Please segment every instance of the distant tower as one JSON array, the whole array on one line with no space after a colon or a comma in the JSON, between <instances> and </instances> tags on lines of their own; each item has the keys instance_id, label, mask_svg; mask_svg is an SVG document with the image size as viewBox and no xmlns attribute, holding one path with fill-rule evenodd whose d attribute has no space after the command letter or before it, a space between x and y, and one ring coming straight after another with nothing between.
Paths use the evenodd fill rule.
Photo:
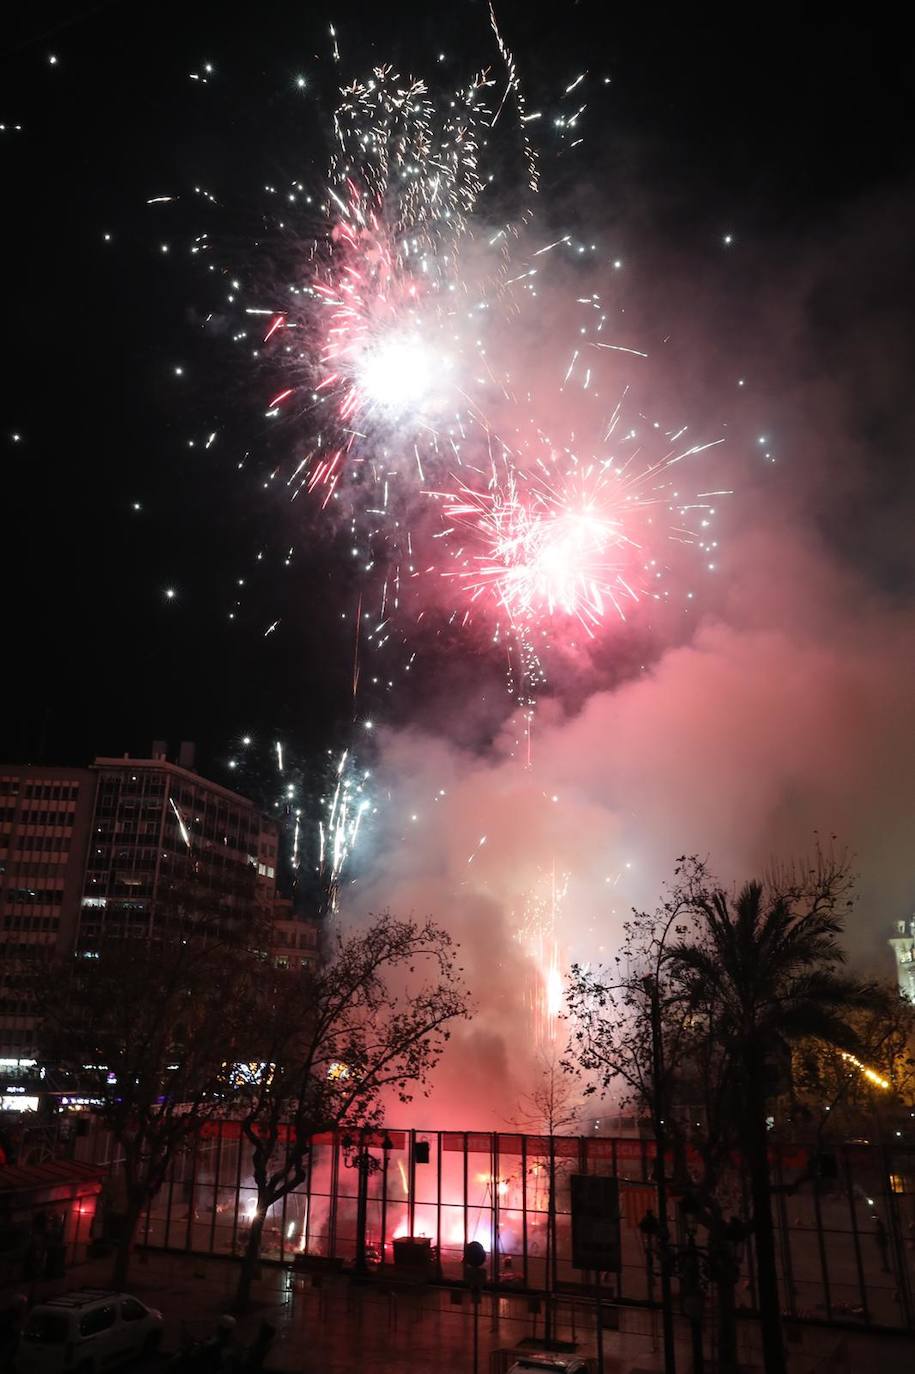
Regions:
<instances>
[{"instance_id":1,"label":"distant tower","mask_svg":"<svg viewBox=\"0 0 915 1374\"><path fill-rule=\"evenodd\" d=\"M909 1001L915 1002L915 916L907 920L901 920L896 923L896 935L888 941L893 949L896 961L899 990Z\"/></svg>"}]
</instances>

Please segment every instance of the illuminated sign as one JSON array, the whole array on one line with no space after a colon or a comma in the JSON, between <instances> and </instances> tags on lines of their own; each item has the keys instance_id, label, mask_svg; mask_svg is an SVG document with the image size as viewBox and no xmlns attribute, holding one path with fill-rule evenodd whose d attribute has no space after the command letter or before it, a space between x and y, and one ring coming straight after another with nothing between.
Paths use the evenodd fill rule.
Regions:
<instances>
[{"instance_id":1,"label":"illuminated sign","mask_svg":"<svg viewBox=\"0 0 915 1374\"><path fill-rule=\"evenodd\" d=\"M238 1063L222 1066L228 1070L231 1084L236 1087L252 1086L261 1083L269 1084L272 1079L275 1066L264 1062L253 1061L246 1063Z\"/></svg>"}]
</instances>

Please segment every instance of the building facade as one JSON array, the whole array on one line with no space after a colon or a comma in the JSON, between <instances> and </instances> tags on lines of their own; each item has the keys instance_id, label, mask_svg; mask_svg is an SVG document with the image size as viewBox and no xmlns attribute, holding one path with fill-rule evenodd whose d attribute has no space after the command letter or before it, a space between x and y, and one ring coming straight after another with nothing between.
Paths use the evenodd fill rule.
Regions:
<instances>
[{"instance_id":1,"label":"building facade","mask_svg":"<svg viewBox=\"0 0 915 1374\"><path fill-rule=\"evenodd\" d=\"M98 776L92 770L30 765L0 765L0 1058L13 1061L34 1056L36 1028L28 997L29 964L42 955L73 949L79 924L83 885Z\"/></svg>"},{"instance_id":2,"label":"building facade","mask_svg":"<svg viewBox=\"0 0 915 1374\"><path fill-rule=\"evenodd\" d=\"M256 917L269 922L276 889L278 827L274 821L262 815L251 801L191 771L192 758L183 745L183 763L170 763L162 751L149 758L98 758L93 766L98 779L76 943L80 950L89 951L107 935L154 935L177 923L196 924L203 920L235 925L250 923Z\"/></svg>"},{"instance_id":3,"label":"building facade","mask_svg":"<svg viewBox=\"0 0 915 1374\"><path fill-rule=\"evenodd\" d=\"M915 916L907 921L901 920L896 923L896 934L889 941L895 957L898 983L901 994L915 1004Z\"/></svg>"},{"instance_id":4,"label":"building facade","mask_svg":"<svg viewBox=\"0 0 915 1374\"><path fill-rule=\"evenodd\" d=\"M320 954L320 938L321 924L318 918L294 911L292 900L278 896L274 901L271 926L272 930L271 958L276 967L294 970L315 967Z\"/></svg>"},{"instance_id":5,"label":"building facade","mask_svg":"<svg viewBox=\"0 0 915 1374\"><path fill-rule=\"evenodd\" d=\"M0 765L0 1069L9 1074L36 1055L38 1026L28 991L37 958L92 952L106 936L152 936L207 921L243 933L259 921L267 927L273 922L279 837L277 823L259 812L253 802L193 772L193 746L182 745L177 764L167 761L164 745L155 744L149 758L97 758L90 769L27 765Z\"/></svg>"}]
</instances>

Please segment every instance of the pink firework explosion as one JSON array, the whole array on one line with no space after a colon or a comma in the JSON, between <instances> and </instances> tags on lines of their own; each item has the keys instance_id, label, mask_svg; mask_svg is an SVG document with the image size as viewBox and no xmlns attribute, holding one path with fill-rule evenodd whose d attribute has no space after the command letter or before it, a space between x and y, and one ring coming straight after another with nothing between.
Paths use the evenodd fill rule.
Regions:
<instances>
[{"instance_id":1,"label":"pink firework explosion","mask_svg":"<svg viewBox=\"0 0 915 1374\"><path fill-rule=\"evenodd\" d=\"M345 461L358 441L385 441L396 429L413 440L432 425L446 403L453 402L457 303L464 289L456 252L483 186L479 173L477 124L492 117L481 97L493 81L482 73L443 105L430 97L424 82L376 66L369 79L346 86L334 117L336 141L326 193L326 232L313 242L307 286L295 292L302 304L288 316L284 311L272 319L264 342L285 327L301 329L314 346L305 345L315 367L309 380L312 404L327 405L330 441L309 469L308 488L323 487L325 505L340 480ZM272 411L295 394L301 384L280 390L267 407Z\"/></svg>"},{"instance_id":2,"label":"pink firework explosion","mask_svg":"<svg viewBox=\"0 0 915 1374\"><path fill-rule=\"evenodd\" d=\"M432 431L447 406L455 403L457 366L461 345L449 285L454 259L432 255L419 238L397 242L379 213L372 209L353 181L347 182L348 202L332 194L341 214L331 233L332 259L326 276L314 280L311 290L322 306L320 373L314 396L326 398L334 410L336 444L311 468L309 488L326 487L325 502L339 481L344 459L358 441L383 442L399 431L414 440L422 431Z\"/></svg>"},{"instance_id":3,"label":"pink firework explosion","mask_svg":"<svg viewBox=\"0 0 915 1374\"><path fill-rule=\"evenodd\" d=\"M410 244L395 248L376 214L363 208L353 183L348 215L338 223L333 235L342 261L332 285L316 282L314 289L332 312L321 360L330 369L317 389L333 388L339 392L339 419L349 426L382 418L396 420L406 409L421 415L424 407L430 405L450 365L438 336L443 322L430 257L417 246L410 257Z\"/></svg>"},{"instance_id":4,"label":"pink firework explosion","mask_svg":"<svg viewBox=\"0 0 915 1374\"><path fill-rule=\"evenodd\" d=\"M456 554L457 567L446 574L457 579L473 602L485 597L495 601L516 628L528 631L558 617L574 618L592 638L611 612L623 620L643 595L659 597L659 539L703 546L701 530L712 510L711 498L725 493L702 493L686 501L674 487L671 467L713 445L694 445L682 450L672 446L652 461L638 449L627 457L594 459L582 465L570 450L557 450L548 444L526 469L504 454L504 477L495 467L485 491L464 485L444 502L443 514L467 530L478 549L463 547ZM616 408L612 429L621 414ZM680 439L682 431L667 441Z\"/></svg>"},{"instance_id":5,"label":"pink firework explosion","mask_svg":"<svg viewBox=\"0 0 915 1374\"><path fill-rule=\"evenodd\" d=\"M638 599L626 576L639 550L627 532L620 497L607 470L597 465L558 478L555 486L538 477L526 484L521 474L510 472L505 483L482 494L465 489L445 510L446 516L471 523L485 547L455 574L474 600L487 593L494 597L513 623L527 623L558 615L575 617L591 635L610 607L623 616L625 602Z\"/></svg>"}]
</instances>

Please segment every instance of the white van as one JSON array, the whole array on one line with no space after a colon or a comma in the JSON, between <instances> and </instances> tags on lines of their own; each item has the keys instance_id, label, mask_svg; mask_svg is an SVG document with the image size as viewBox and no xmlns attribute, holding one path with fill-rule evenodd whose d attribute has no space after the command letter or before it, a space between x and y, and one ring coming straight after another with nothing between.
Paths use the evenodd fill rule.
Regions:
<instances>
[{"instance_id":1,"label":"white van","mask_svg":"<svg viewBox=\"0 0 915 1374\"><path fill-rule=\"evenodd\" d=\"M28 1315L23 1328L17 1359L18 1374L98 1374L112 1364L154 1352L161 1340L163 1320L161 1313L148 1307L132 1296L99 1289L81 1289L37 1304Z\"/></svg>"}]
</instances>

